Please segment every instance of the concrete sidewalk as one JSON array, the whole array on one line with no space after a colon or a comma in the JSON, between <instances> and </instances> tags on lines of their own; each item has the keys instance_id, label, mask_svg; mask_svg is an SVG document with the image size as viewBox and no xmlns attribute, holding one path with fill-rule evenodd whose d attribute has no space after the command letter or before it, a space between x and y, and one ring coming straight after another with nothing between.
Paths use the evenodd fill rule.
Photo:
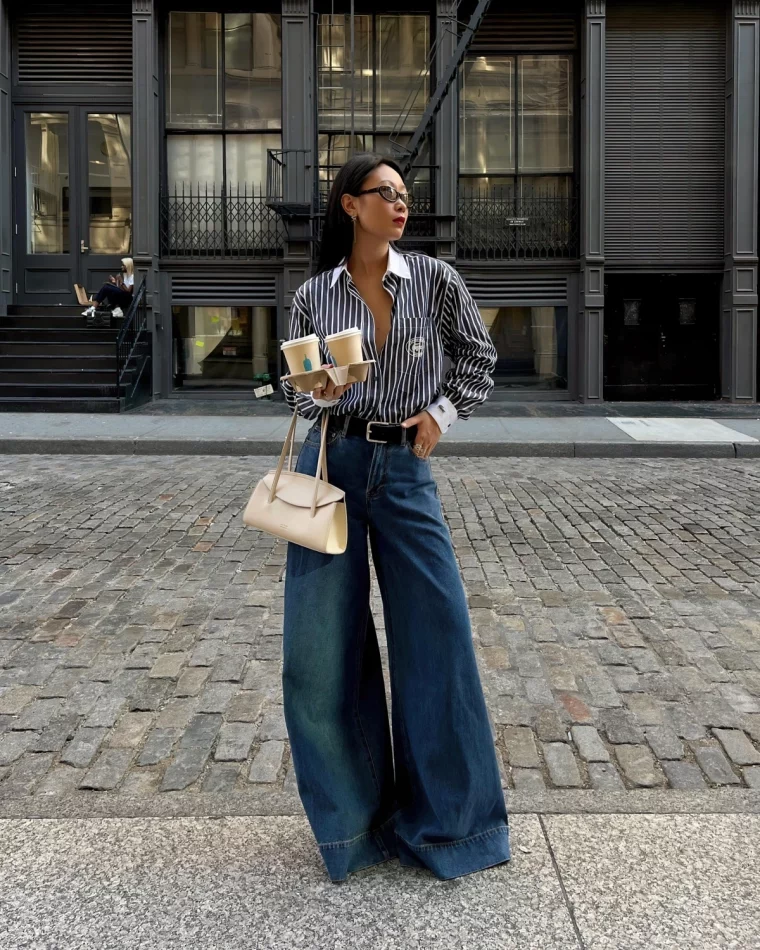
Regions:
<instances>
[{"instance_id":1,"label":"concrete sidewalk","mask_svg":"<svg viewBox=\"0 0 760 950\"><path fill-rule=\"evenodd\" d=\"M563 457L682 457L715 458L760 457L760 419L742 415L713 418L593 416L517 417L476 415L468 421L458 422L443 436L434 453L439 456L485 456L489 457L530 456ZM0 454L189 455L251 456L279 454L291 417L271 414L227 415L220 407L220 415L126 413L121 415L99 414L0 413ZM296 441L302 439L310 424L299 418Z\"/></svg>"},{"instance_id":2,"label":"concrete sidewalk","mask_svg":"<svg viewBox=\"0 0 760 950\"><path fill-rule=\"evenodd\" d=\"M3 950L37 947L94 950L101 947L148 950L266 950L380 948L384 950L575 950L592 947L607 950L713 950L717 947L753 948L760 945L760 859L756 845L760 816L744 814L680 815L511 815L513 861L444 883L425 870L401 867L396 859L355 873L340 885L329 882L305 818L299 816L0 819L0 928Z\"/></svg>"}]
</instances>

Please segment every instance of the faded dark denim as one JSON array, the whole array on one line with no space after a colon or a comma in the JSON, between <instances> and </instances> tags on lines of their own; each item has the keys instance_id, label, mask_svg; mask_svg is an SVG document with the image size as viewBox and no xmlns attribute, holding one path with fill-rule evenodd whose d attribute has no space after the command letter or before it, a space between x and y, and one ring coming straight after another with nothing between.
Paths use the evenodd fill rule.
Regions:
<instances>
[{"instance_id":1,"label":"faded dark denim","mask_svg":"<svg viewBox=\"0 0 760 950\"><path fill-rule=\"evenodd\" d=\"M331 419L328 441L328 480L345 490L349 525L347 552L338 556L326 555L289 543L285 587L283 691L284 711L299 793L330 879L341 882L349 873L398 856L402 865L427 868L441 879L453 878L510 860L509 824L492 735L475 655L465 592L429 461L417 458L409 445L373 444L360 437L343 435L345 416ZM392 721L390 726L378 643L369 605L370 580L368 536L383 603L389 660ZM318 457L319 422L310 429L298 458L297 471L314 474Z\"/></svg>"}]
</instances>

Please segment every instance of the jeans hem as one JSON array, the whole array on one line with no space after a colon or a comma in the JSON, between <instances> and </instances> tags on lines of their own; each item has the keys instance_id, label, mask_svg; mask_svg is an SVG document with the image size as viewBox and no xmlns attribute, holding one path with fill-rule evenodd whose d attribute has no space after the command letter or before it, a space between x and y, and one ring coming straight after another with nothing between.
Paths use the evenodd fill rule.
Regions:
<instances>
[{"instance_id":1,"label":"jeans hem","mask_svg":"<svg viewBox=\"0 0 760 950\"><path fill-rule=\"evenodd\" d=\"M393 823L400 812L396 811L380 825L346 841L318 844L319 851L330 878L334 882L344 881L350 873L385 862L397 856L396 838Z\"/></svg>"},{"instance_id":2,"label":"jeans hem","mask_svg":"<svg viewBox=\"0 0 760 950\"><path fill-rule=\"evenodd\" d=\"M411 846L396 832L399 859L402 866L426 868L441 880L448 880L494 866L511 860L510 836L508 823L493 829L461 840L430 846Z\"/></svg>"}]
</instances>

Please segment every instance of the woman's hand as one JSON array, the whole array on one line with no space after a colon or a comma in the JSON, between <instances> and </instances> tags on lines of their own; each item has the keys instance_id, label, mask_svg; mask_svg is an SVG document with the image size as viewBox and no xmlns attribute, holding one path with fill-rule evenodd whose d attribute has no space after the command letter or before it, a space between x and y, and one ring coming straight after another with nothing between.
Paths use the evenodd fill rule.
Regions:
<instances>
[{"instance_id":1,"label":"woman's hand","mask_svg":"<svg viewBox=\"0 0 760 950\"><path fill-rule=\"evenodd\" d=\"M424 459L429 457L441 437L441 430L431 414L427 410L413 416L401 423L404 428L408 428L417 425L416 437L412 446L413 451L419 458Z\"/></svg>"},{"instance_id":2,"label":"woman's hand","mask_svg":"<svg viewBox=\"0 0 760 950\"><path fill-rule=\"evenodd\" d=\"M328 375L325 387L318 387L312 391L312 397L322 399L331 400L340 398L353 384L353 382L342 385L336 385ZM331 363L321 365L323 369L332 367Z\"/></svg>"}]
</instances>

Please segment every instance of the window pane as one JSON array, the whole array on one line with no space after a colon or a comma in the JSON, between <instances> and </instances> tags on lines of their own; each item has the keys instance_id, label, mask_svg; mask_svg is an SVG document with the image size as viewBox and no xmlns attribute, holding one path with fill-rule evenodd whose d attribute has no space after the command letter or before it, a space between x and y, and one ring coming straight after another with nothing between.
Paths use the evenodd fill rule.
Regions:
<instances>
[{"instance_id":1,"label":"window pane","mask_svg":"<svg viewBox=\"0 0 760 950\"><path fill-rule=\"evenodd\" d=\"M461 197L492 198L496 200L503 199L511 201L515 197L516 187L516 179L512 177L496 176L463 177L460 181L459 189Z\"/></svg>"},{"instance_id":2,"label":"window pane","mask_svg":"<svg viewBox=\"0 0 760 950\"><path fill-rule=\"evenodd\" d=\"M69 201L68 114L26 113L25 129L27 226L28 232L27 250L29 254L66 253L70 252L69 217Z\"/></svg>"},{"instance_id":3,"label":"window pane","mask_svg":"<svg viewBox=\"0 0 760 950\"><path fill-rule=\"evenodd\" d=\"M324 204L337 171L349 158L350 152L351 136L340 133L322 133L318 137L319 190ZM371 151L373 147L373 136L369 134L356 134L353 141L353 152Z\"/></svg>"},{"instance_id":4,"label":"window pane","mask_svg":"<svg viewBox=\"0 0 760 950\"><path fill-rule=\"evenodd\" d=\"M281 149L281 136L272 134L256 135L233 135L226 136L226 166L228 189L229 193L244 192L247 186L249 193L252 188L258 191L266 182L267 149Z\"/></svg>"},{"instance_id":5,"label":"window pane","mask_svg":"<svg viewBox=\"0 0 760 950\"><path fill-rule=\"evenodd\" d=\"M519 172L571 172L573 168L573 144L572 59L564 55L522 56L518 58L519 96L520 149L518 162Z\"/></svg>"},{"instance_id":6,"label":"window pane","mask_svg":"<svg viewBox=\"0 0 760 950\"><path fill-rule=\"evenodd\" d=\"M480 308L488 332L497 349L497 361L494 373L496 385L503 388L567 389L567 307L502 307L498 308Z\"/></svg>"},{"instance_id":7,"label":"window pane","mask_svg":"<svg viewBox=\"0 0 760 950\"><path fill-rule=\"evenodd\" d=\"M200 243L209 248L221 247L223 242L223 220L221 191L223 184L223 144L221 135L169 135L167 139L167 181L171 207L169 227L172 233L173 249L182 252L191 250Z\"/></svg>"},{"instance_id":8,"label":"window pane","mask_svg":"<svg viewBox=\"0 0 760 950\"><path fill-rule=\"evenodd\" d=\"M193 13L171 12L169 20L169 36L167 110L167 125L184 128L220 128L222 124L221 73L221 15L216 13Z\"/></svg>"},{"instance_id":9,"label":"window pane","mask_svg":"<svg viewBox=\"0 0 760 950\"><path fill-rule=\"evenodd\" d=\"M572 193L572 178L568 176L561 176L549 175L536 177L525 175L518 178L520 196L524 198L569 199Z\"/></svg>"},{"instance_id":10,"label":"window pane","mask_svg":"<svg viewBox=\"0 0 760 950\"><path fill-rule=\"evenodd\" d=\"M426 70L429 42L429 19L425 16L416 15L388 16L377 16L377 129L394 129L400 114L412 108L403 128L411 132L415 129L427 103L428 95L428 76Z\"/></svg>"},{"instance_id":11,"label":"window pane","mask_svg":"<svg viewBox=\"0 0 760 950\"><path fill-rule=\"evenodd\" d=\"M514 59L510 57L480 56L464 61L460 101L460 172L465 173L507 173L515 171L514 132Z\"/></svg>"},{"instance_id":12,"label":"window pane","mask_svg":"<svg viewBox=\"0 0 760 950\"><path fill-rule=\"evenodd\" d=\"M184 192L208 189L209 193L219 192L223 183L223 144L221 135L169 135L167 139L167 172L169 194Z\"/></svg>"},{"instance_id":13,"label":"window pane","mask_svg":"<svg viewBox=\"0 0 760 950\"><path fill-rule=\"evenodd\" d=\"M131 243L131 116L127 114L89 114L87 118L89 242L91 253L110 254L128 254Z\"/></svg>"},{"instance_id":14,"label":"window pane","mask_svg":"<svg viewBox=\"0 0 760 950\"><path fill-rule=\"evenodd\" d=\"M279 15L238 13L225 15L225 85L226 129L281 129L281 86L282 74L281 51L281 19Z\"/></svg>"},{"instance_id":15,"label":"window pane","mask_svg":"<svg viewBox=\"0 0 760 950\"><path fill-rule=\"evenodd\" d=\"M318 34L318 93L319 129L351 130L351 55L350 18L342 14L326 14L319 17ZM371 16L355 16L354 21L354 120L356 129L371 131L373 120L372 91L373 80L371 36Z\"/></svg>"},{"instance_id":16,"label":"window pane","mask_svg":"<svg viewBox=\"0 0 760 950\"><path fill-rule=\"evenodd\" d=\"M202 388L251 388L277 379L277 365L279 350L276 329L276 309L268 307L195 307L173 306L172 311L174 350L174 376L176 384L183 387Z\"/></svg>"}]
</instances>

